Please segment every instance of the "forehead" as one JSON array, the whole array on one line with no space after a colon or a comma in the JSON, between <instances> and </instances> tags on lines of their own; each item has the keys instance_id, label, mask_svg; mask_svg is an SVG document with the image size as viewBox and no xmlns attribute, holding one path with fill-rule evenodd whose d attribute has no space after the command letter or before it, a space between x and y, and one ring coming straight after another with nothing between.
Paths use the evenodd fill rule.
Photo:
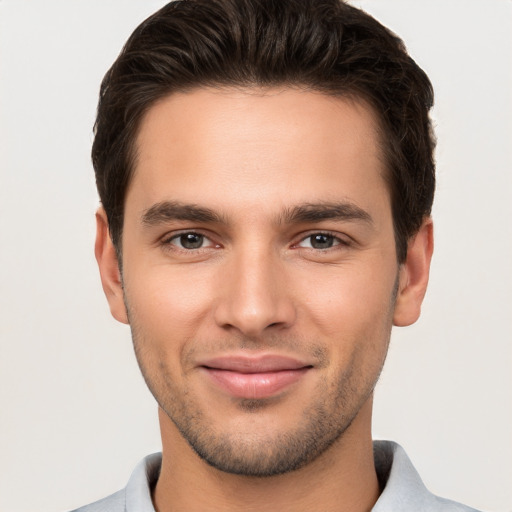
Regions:
<instances>
[{"instance_id":1,"label":"forehead","mask_svg":"<svg viewBox=\"0 0 512 512\"><path fill-rule=\"evenodd\" d=\"M200 89L169 95L152 106L142 120L136 142L137 156L134 175L127 193L127 205L136 200L138 208L147 208L160 200L178 200L191 203L208 203L209 207L227 207L235 204L264 208L289 202L327 201L358 197L358 201L370 202L376 194L387 194L375 114L363 101L329 96L316 92L294 89L251 89Z\"/></svg>"}]
</instances>

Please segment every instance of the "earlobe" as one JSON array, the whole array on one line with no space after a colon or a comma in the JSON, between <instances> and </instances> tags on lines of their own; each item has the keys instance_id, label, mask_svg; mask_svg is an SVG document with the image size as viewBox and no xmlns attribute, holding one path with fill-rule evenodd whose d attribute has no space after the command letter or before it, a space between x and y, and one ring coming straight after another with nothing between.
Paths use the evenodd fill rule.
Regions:
<instances>
[{"instance_id":1,"label":"earlobe","mask_svg":"<svg viewBox=\"0 0 512 512\"><path fill-rule=\"evenodd\" d=\"M433 224L430 217L424 220L418 232L408 243L408 250L406 260L401 266L399 273L399 283L393 319L394 326L405 326L413 324L419 318L421 311L421 305L426 292L428 282L431 259L433 251Z\"/></svg>"},{"instance_id":2,"label":"earlobe","mask_svg":"<svg viewBox=\"0 0 512 512\"><path fill-rule=\"evenodd\" d=\"M128 324L128 319L124 299L121 276L116 251L111 239L109 230L107 217L104 209L101 206L96 213L96 229L95 254L99 269L101 278L102 286L110 307L111 313L115 319L123 323Z\"/></svg>"}]
</instances>

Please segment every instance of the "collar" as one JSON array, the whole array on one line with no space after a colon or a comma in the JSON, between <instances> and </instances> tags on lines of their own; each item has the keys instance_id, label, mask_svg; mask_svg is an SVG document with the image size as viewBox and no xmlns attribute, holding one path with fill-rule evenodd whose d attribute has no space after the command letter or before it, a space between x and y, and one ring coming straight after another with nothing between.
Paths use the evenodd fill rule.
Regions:
<instances>
[{"instance_id":1,"label":"collar","mask_svg":"<svg viewBox=\"0 0 512 512\"><path fill-rule=\"evenodd\" d=\"M371 512L409 512L413 510L417 512L479 512L474 509L469 508L449 500L437 497L428 491L404 450L399 444L389 441L374 441L374 456L377 475L382 489L381 494ZM161 453L155 453L144 458L135 468L125 489L125 512L155 512L151 497L151 492L159 476L162 458Z\"/></svg>"}]
</instances>

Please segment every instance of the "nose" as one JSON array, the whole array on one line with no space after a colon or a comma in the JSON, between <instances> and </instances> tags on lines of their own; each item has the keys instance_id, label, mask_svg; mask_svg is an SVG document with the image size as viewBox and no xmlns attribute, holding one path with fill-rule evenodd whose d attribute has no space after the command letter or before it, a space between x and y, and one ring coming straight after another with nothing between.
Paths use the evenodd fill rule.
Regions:
<instances>
[{"instance_id":1,"label":"nose","mask_svg":"<svg viewBox=\"0 0 512 512\"><path fill-rule=\"evenodd\" d=\"M276 330L288 328L295 322L296 314L293 298L293 293L287 281L286 273L280 258L267 250L258 251L247 251L243 254L233 254L223 271L219 284L217 305L215 311L215 320L218 326L225 330L235 330L249 338L258 338L270 330Z\"/></svg>"}]
</instances>

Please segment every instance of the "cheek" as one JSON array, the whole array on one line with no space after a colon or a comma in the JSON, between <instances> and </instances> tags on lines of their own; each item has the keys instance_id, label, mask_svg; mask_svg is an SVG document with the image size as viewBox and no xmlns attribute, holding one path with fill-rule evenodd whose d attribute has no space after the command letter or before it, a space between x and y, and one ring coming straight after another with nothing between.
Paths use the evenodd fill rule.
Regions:
<instances>
[{"instance_id":1,"label":"cheek","mask_svg":"<svg viewBox=\"0 0 512 512\"><path fill-rule=\"evenodd\" d=\"M383 273L344 268L330 269L329 279L315 279L317 286L307 283L307 300L302 303L302 324L314 337L318 337L329 346L329 379L336 391L338 386L355 388L372 386L380 372L386 356L391 332L395 275L390 264L389 278ZM319 282L323 282L323 286L318 286Z\"/></svg>"},{"instance_id":2,"label":"cheek","mask_svg":"<svg viewBox=\"0 0 512 512\"><path fill-rule=\"evenodd\" d=\"M303 316L307 317L319 327L324 335L329 337L362 336L364 332L369 335L375 331L375 335L391 322L393 303L393 294L396 272L391 264L388 273L376 272L371 264L364 269L355 264L321 269L316 272L304 273L296 278L297 288L296 295L299 299L299 307Z\"/></svg>"},{"instance_id":3,"label":"cheek","mask_svg":"<svg viewBox=\"0 0 512 512\"><path fill-rule=\"evenodd\" d=\"M144 270L144 267L138 267L134 273L126 269L126 275L131 277L125 281L125 292L129 308L138 325L148 334L152 332L152 343L158 343L161 337L164 342L170 338L177 341L193 337L196 331L208 315L211 307L212 297L212 287L209 280L197 272L191 272L186 269L161 265Z\"/></svg>"}]
</instances>

